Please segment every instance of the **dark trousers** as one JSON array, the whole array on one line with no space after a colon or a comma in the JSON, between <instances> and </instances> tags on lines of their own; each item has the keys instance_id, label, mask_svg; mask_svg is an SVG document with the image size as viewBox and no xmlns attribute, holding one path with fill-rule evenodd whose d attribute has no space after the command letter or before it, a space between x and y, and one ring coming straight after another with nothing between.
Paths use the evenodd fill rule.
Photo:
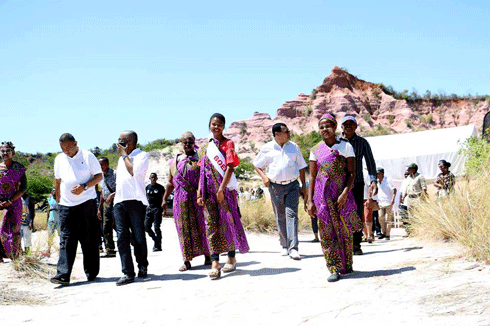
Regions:
<instances>
[{"instance_id":1,"label":"dark trousers","mask_svg":"<svg viewBox=\"0 0 490 326\"><path fill-rule=\"evenodd\" d=\"M162 211L163 213L162 207L148 206L146 210L145 222L144 223L145 229L149 236L153 239L155 247L161 249L161 243L162 235L161 231L162 215ZM152 230L152 224L153 226L155 231Z\"/></svg>"},{"instance_id":2,"label":"dark trousers","mask_svg":"<svg viewBox=\"0 0 490 326\"><path fill-rule=\"evenodd\" d=\"M93 279L98 275L100 266L99 255L99 222L96 211L96 202L94 198L78 205L70 207L61 205L59 206L60 228L60 242L59 257L56 277L61 277L69 280L71 275L73 265L75 260L78 242L80 242L83 255L83 264L86 275L88 279Z\"/></svg>"},{"instance_id":3,"label":"dark trousers","mask_svg":"<svg viewBox=\"0 0 490 326\"><path fill-rule=\"evenodd\" d=\"M364 183L354 183L353 189L352 190L355 202L357 206L357 212L359 217L362 222L363 220L364 197ZM359 232L354 232L353 237L353 251L361 249L361 245L362 237L363 234L362 231L357 231Z\"/></svg>"},{"instance_id":4,"label":"dark trousers","mask_svg":"<svg viewBox=\"0 0 490 326\"><path fill-rule=\"evenodd\" d=\"M103 218L103 237L106 251L111 253L115 252L115 244L113 238L114 217L114 213L113 204L109 205L103 204L104 209Z\"/></svg>"},{"instance_id":5,"label":"dark trousers","mask_svg":"<svg viewBox=\"0 0 490 326\"><path fill-rule=\"evenodd\" d=\"M314 217L316 218L311 217L311 219L312 229L313 233L317 234L318 232L318 218Z\"/></svg>"},{"instance_id":6,"label":"dark trousers","mask_svg":"<svg viewBox=\"0 0 490 326\"><path fill-rule=\"evenodd\" d=\"M219 261L219 253L214 253L212 255L211 253L210 259L211 257L211 261ZM236 254L236 251L234 250L228 252L228 257L231 258L235 258Z\"/></svg>"},{"instance_id":7,"label":"dark trousers","mask_svg":"<svg viewBox=\"0 0 490 326\"><path fill-rule=\"evenodd\" d=\"M118 250L122 266L122 272L129 277L134 277L135 275L133 260L132 260L130 244L132 237L135 257L139 268L148 266L148 262L147 257L148 253L144 227L144 222L146 207L142 202L134 200L127 200L129 201L118 202L114 207L114 216L116 225L117 237L118 235L117 244Z\"/></svg>"},{"instance_id":8,"label":"dark trousers","mask_svg":"<svg viewBox=\"0 0 490 326\"><path fill-rule=\"evenodd\" d=\"M379 214L377 210L375 211L373 211L373 221L372 230L373 234L375 231L377 235L381 234L381 226L379 222Z\"/></svg>"}]
</instances>

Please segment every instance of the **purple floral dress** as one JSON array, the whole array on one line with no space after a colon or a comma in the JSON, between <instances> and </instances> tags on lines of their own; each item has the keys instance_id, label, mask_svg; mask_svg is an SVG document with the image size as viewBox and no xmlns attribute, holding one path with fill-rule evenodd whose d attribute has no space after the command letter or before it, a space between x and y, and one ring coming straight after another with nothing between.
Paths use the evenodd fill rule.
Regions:
<instances>
[{"instance_id":1,"label":"purple floral dress","mask_svg":"<svg viewBox=\"0 0 490 326\"><path fill-rule=\"evenodd\" d=\"M349 193L345 208L339 211L335 203L345 187L346 179L346 158L340 155L337 149L332 149L323 142L311 150L317 157L317 173L315 184L313 200L317 210L317 214L321 244L326 261L327 267L331 273L338 273L343 274L352 272L353 232L361 230L361 223L357 213L357 209L352 192Z\"/></svg>"},{"instance_id":2,"label":"purple floral dress","mask_svg":"<svg viewBox=\"0 0 490 326\"><path fill-rule=\"evenodd\" d=\"M3 251L6 256L10 258L16 258L20 254L21 248L21 231L22 209L22 199L19 198L3 211L3 221L0 227L0 242L3 247L0 253ZM10 168L0 171L0 202L7 201L19 190L21 178L25 175L25 168L19 163L14 161Z\"/></svg>"},{"instance_id":3,"label":"purple floral dress","mask_svg":"<svg viewBox=\"0 0 490 326\"><path fill-rule=\"evenodd\" d=\"M197 154L194 156L185 156L185 154L177 155L170 167L170 172L173 177L174 193L174 206L173 211L182 254L184 261L189 261L193 258L202 255L209 255L209 247L206 235L206 229L203 208L197 205L197 192L199 181L200 171Z\"/></svg>"},{"instance_id":4,"label":"purple floral dress","mask_svg":"<svg viewBox=\"0 0 490 326\"><path fill-rule=\"evenodd\" d=\"M202 194L205 203L204 208L204 214L206 219L207 235L210 247L211 253L219 253L226 252L238 249L242 253L248 252L249 248L244 229L241 222L241 217L238 206L238 196L236 190L231 190L227 188L224 192L225 199L224 203L220 206L217 200L217 192L222 181L223 177L215 169L206 154L207 144L199 151L201 174L200 182ZM213 140L222 153L225 158L228 153L224 153L220 147L219 141Z\"/></svg>"}]
</instances>

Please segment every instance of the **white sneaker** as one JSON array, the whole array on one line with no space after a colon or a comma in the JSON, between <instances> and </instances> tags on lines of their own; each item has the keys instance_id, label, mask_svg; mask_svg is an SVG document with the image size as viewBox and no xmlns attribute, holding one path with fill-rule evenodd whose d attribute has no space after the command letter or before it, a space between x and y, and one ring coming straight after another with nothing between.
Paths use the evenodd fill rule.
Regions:
<instances>
[{"instance_id":1,"label":"white sneaker","mask_svg":"<svg viewBox=\"0 0 490 326\"><path fill-rule=\"evenodd\" d=\"M283 248L281 251L281 256L288 256L289 254L287 248Z\"/></svg>"},{"instance_id":2,"label":"white sneaker","mask_svg":"<svg viewBox=\"0 0 490 326\"><path fill-rule=\"evenodd\" d=\"M293 248L289 254L289 257L292 259L296 260L300 260L301 258L297 250L294 249Z\"/></svg>"}]
</instances>

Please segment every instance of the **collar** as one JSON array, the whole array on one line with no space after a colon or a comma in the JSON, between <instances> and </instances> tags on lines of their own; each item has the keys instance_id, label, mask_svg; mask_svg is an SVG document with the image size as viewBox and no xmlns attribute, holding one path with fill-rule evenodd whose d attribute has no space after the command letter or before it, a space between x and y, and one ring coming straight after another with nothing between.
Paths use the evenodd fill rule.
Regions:
<instances>
[{"instance_id":1,"label":"collar","mask_svg":"<svg viewBox=\"0 0 490 326\"><path fill-rule=\"evenodd\" d=\"M411 175L408 176L410 177L412 177L410 178L415 179L420 173L416 172L413 176Z\"/></svg>"},{"instance_id":2,"label":"collar","mask_svg":"<svg viewBox=\"0 0 490 326\"><path fill-rule=\"evenodd\" d=\"M358 136L359 137L356 132L350 140L345 137L343 133L339 136L339 139L344 140L348 142L355 140Z\"/></svg>"},{"instance_id":3,"label":"collar","mask_svg":"<svg viewBox=\"0 0 490 326\"><path fill-rule=\"evenodd\" d=\"M128 156L133 157L137 155L143 151L139 148L135 148L129 155L128 153Z\"/></svg>"},{"instance_id":4,"label":"collar","mask_svg":"<svg viewBox=\"0 0 490 326\"><path fill-rule=\"evenodd\" d=\"M72 160L77 159L81 154L82 156L82 151L79 147L78 150L76 154L72 157L69 156L65 154L68 159Z\"/></svg>"},{"instance_id":5,"label":"collar","mask_svg":"<svg viewBox=\"0 0 490 326\"><path fill-rule=\"evenodd\" d=\"M276 146L282 149L283 148L288 144L291 142L289 141L287 141L287 142L282 145L284 146L280 146L275 139L271 140L274 142L274 146Z\"/></svg>"}]
</instances>

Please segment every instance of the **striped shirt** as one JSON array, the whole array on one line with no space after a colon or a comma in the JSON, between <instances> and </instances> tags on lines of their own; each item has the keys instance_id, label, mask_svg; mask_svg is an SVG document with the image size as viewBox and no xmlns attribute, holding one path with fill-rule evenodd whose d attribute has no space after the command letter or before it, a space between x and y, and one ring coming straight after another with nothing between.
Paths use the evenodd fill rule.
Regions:
<instances>
[{"instance_id":1,"label":"striped shirt","mask_svg":"<svg viewBox=\"0 0 490 326\"><path fill-rule=\"evenodd\" d=\"M369 176L371 182L377 182L377 178L376 165L372 152L370 145L366 139L356 134L349 140L343 136L343 135L339 138L347 141L351 144L354 149L355 155L355 179L354 183L360 183L364 184L362 159L365 159Z\"/></svg>"}]
</instances>

